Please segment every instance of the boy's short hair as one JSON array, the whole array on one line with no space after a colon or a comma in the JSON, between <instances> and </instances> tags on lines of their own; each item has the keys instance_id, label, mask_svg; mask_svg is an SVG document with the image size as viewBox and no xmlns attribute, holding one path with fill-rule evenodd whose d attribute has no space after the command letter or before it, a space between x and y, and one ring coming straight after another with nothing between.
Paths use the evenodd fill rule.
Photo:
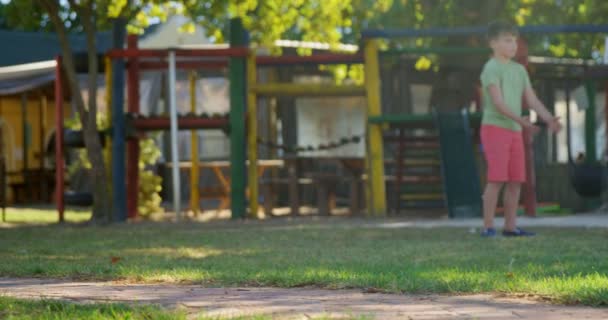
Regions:
<instances>
[{"instance_id":1,"label":"boy's short hair","mask_svg":"<svg viewBox=\"0 0 608 320\"><path fill-rule=\"evenodd\" d=\"M494 40L503 34L509 34L514 36L518 36L519 34L518 28L514 24L504 21L498 21L491 22L488 26L487 33L487 37L488 41Z\"/></svg>"}]
</instances>

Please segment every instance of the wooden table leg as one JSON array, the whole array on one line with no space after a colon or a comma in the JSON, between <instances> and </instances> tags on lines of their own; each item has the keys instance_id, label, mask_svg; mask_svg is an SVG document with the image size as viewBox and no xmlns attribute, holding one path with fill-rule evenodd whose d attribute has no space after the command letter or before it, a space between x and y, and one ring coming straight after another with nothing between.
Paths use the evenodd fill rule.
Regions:
<instances>
[{"instance_id":1,"label":"wooden table leg","mask_svg":"<svg viewBox=\"0 0 608 320\"><path fill-rule=\"evenodd\" d=\"M330 213L328 194L329 191L327 185L324 183L318 183L316 187L317 193L317 206L319 215L324 216L330 216L329 211Z\"/></svg>"},{"instance_id":2,"label":"wooden table leg","mask_svg":"<svg viewBox=\"0 0 608 320\"><path fill-rule=\"evenodd\" d=\"M224 174L220 167L213 167L213 171L215 175L220 182L223 191L224 191L219 205L218 210L219 211L226 209L231 206L230 205L230 178L227 178Z\"/></svg>"},{"instance_id":3,"label":"wooden table leg","mask_svg":"<svg viewBox=\"0 0 608 320\"><path fill-rule=\"evenodd\" d=\"M268 216L272 216L272 211L274 207L274 197L272 185L268 183L267 183L262 186L262 193L264 201L263 202L263 210L265 215ZM258 174L258 178L261 180L267 168L268 167L262 166L258 166L259 169Z\"/></svg>"},{"instance_id":4,"label":"wooden table leg","mask_svg":"<svg viewBox=\"0 0 608 320\"><path fill-rule=\"evenodd\" d=\"M349 201L350 205L350 209L351 215L358 215L359 213L359 185L356 174L353 174L352 181L351 179L350 186L350 197Z\"/></svg>"},{"instance_id":5,"label":"wooden table leg","mask_svg":"<svg viewBox=\"0 0 608 320\"><path fill-rule=\"evenodd\" d=\"M298 179L297 160L288 160L287 163L289 183L288 187L289 199L291 211L291 216L296 216L300 214L299 209L300 206L299 201L299 192Z\"/></svg>"},{"instance_id":6,"label":"wooden table leg","mask_svg":"<svg viewBox=\"0 0 608 320\"><path fill-rule=\"evenodd\" d=\"M265 184L262 189L264 200L263 206L264 210L264 214L267 216L272 216L273 214L274 202L274 198L273 200L274 195L271 184Z\"/></svg>"}]
</instances>

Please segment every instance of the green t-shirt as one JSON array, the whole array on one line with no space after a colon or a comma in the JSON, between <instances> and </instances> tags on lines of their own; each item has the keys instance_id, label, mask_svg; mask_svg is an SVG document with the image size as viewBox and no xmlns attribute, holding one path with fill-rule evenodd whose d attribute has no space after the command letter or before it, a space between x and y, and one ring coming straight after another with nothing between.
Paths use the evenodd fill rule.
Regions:
<instances>
[{"instance_id":1,"label":"green t-shirt","mask_svg":"<svg viewBox=\"0 0 608 320\"><path fill-rule=\"evenodd\" d=\"M530 86L530 82L528 74L525 68L521 64L511 61L504 63L492 57L485 65L481 74L481 81L483 88L483 113L482 124L489 125L493 125L516 131L521 131L521 126L513 120L499 113L491 99L488 88L490 84L495 84L500 88L506 106L517 116L521 116L522 108L522 98L525 89Z\"/></svg>"}]
</instances>

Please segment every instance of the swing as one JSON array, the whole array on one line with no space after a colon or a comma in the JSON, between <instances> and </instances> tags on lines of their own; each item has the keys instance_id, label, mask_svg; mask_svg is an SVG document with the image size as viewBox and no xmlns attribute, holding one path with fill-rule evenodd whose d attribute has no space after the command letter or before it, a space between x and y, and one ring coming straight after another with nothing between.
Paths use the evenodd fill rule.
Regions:
<instances>
[{"instance_id":1,"label":"swing","mask_svg":"<svg viewBox=\"0 0 608 320\"><path fill-rule=\"evenodd\" d=\"M565 89L566 95L567 138L568 166L570 181L577 194L587 198L599 197L606 186L605 177L606 173L606 169L604 165L598 162L585 162L577 163L572 159L571 146L571 125L570 102L570 89L567 84Z\"/></svg>"}]
</instances>

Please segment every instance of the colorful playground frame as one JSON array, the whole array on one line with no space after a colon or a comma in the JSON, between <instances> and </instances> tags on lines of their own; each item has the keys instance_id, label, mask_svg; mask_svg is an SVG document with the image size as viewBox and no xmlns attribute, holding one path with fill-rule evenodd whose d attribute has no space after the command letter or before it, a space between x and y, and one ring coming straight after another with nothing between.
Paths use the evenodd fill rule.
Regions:
<instances>
[{"instance_id":1,"label":"colorful playground frame","mask_svg":"<svg viewBox=\"0 0 608 320\"><path fill-rule=\"evenodd\" d=\"M362 32L363 40L363 52L352 54L330 53L307 56L270 56L258 57L248 47L248 36L239 19L232 19L229 49L182 49L154 50L137 48L137 37L128 37L128 49L113 49L106 54L106 78L109 90L108 100L112 106L112 164L109 169L112 179L114 218L118 222L137 216L137 203L139 146L137 138L127 139L125 117L122 104L124 94L119 80L121 76L115 69L127 62L127 111L136 116L139 112L139 70L180 69L190 70L201 69L228 69L230 85L230 113L224 118L176 117L174 112L172 118L157 117L147 118L136 118L132 121L137 131L151 130L206 129L229 128L231 145L230 160L231 186L230 191L232 218L242 218L246 216L246 181L249 189L249 214L256 215L258 208L257 142L258 134L256 115L258 98L264 96L365 96L367 100L367 124L366 159L367 182L366 193L369 215L383 215L387 212L385 183L382 126L392 122L412 121L413 115L381 115L379 56L403 53L479 54L489 52L484 48L409 48L379 52L379 39L411 37L459 36L485 33L485 27L383 30L367 30ZM299 65L356 64L363 63L365 72L364 85L307 85L288 83L257 83L257 67L275 67ZM64 220L64 170L63 161L64 143L63 130L57 130L56 149L56 202L60 221ZM580 25L576 26L525 26L520 29L522 34L535 33L608 32L608 25ZM57 56L55 91L57 128L63 128L63 85L61 79L62 58ZM536 204L534 179L530 179L524 194L527 215L535 215ZM526 158L529 176L534 177L531 140L528 134ZM193 195L197 195L198 167L194 162L190 183ZM194 112L195 94L194 85L195 79L190 76L191 107ZM195 197L190 206L195 213L199 208ZM193 162L198 160L198 149L192 148ZM594 150L594 144L588 139L588 150ZM520 62L526 64L527 56L525 51ZM194 132L192 138L193 146L197 145ZM179 167L174 165L174 176ZM593 125L592 119L588 119L589 126ZM174 59L164 60L171 55ZM127 156L126 166L123 159ZM247 158L248 172L246 177Z\"/></svg>"}]
</instances>

